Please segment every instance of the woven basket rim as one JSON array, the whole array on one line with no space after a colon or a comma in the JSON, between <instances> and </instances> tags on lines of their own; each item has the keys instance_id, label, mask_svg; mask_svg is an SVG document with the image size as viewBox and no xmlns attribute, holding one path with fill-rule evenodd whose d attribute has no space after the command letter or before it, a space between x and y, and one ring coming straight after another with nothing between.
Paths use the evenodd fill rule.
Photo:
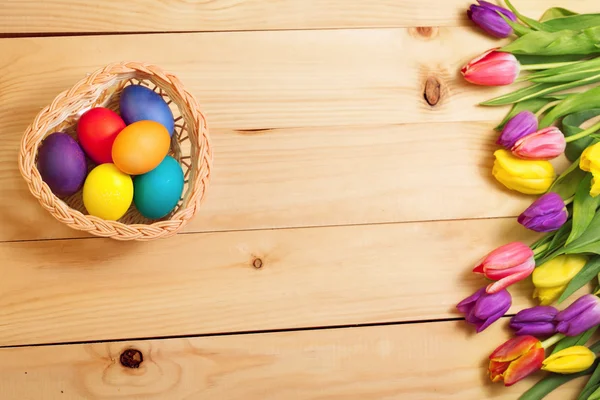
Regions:
<instances>
[{"instance_id":1,"label":"woven basket rim","mask_svg":"<svg viewBox=\"0 0 600 400\"><path fill-rule=\"evenodd\" d=\"M182 84L176 76L153 64L131 61L123 61L105 65L80 80L70 88L59 93L51 103L38 112L32 123L26 129L22 137L18 162L21 175L26 182L31 193L54 218L74 229L88 232L94 235L119 240L133 240L144 241L168 237L177 233L194 217L205 195L210 178L213 160L209 131L206 120L195 98ZM87 214L72 208L52 192L48 185L42 180L35 161L40 143L52 128L48 128L48 121L65 109L72 115L78 108L72 109L78 101L92 91L102 93L117 82L124 80L133 75L140 75L151 81L167 93L180 109L185 108L182 114L189 113L192 119L194 129L188 127L192 150L199 153L195 164L190 163L190 169L195 169L188 183L191 188L191 193L182 206L167 220L157 221L150 224L127 224L122 222L107 220ZM173 97L183 100L184 104L179 104Z\"/></svg>"}]
</instances>

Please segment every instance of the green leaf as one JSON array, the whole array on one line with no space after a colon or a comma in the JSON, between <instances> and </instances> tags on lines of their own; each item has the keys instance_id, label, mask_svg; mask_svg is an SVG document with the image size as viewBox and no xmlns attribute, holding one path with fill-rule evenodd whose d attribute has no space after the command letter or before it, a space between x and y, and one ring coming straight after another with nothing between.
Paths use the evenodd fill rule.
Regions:
<instances>
[{"instance_id":1,"label":"green leaf","mask_svg":"<svg viewBox=\"0 0 600 400\"><path fill-rule=\"evenodd\" d=\"M580 15L576 15L559 18L544 22L543 24L547 29L560 30L582 30L598 26L600 26L600 14L582 14Z\"/></svg>"},{"instance_id":2,"label":"green leaf","mask_svg":"<svg viewBox=\"0 0 600 400\"><path fill-rule=\"evenodd\" d=\"M541 400L550 393L562 385L574 379L584 376L589 375L594 371L595 365L582 372L568 375L550 374L538 382L526 392L522 394L519 400Z\"/></svg>"},{"instance_id":3,"label":"green leaf","mask_svg":"<svg viewBox=\"0 0 600 400\"><path fill-rule=\"evenodd\" d=\"M565 247L563 254L580 254L587 253L600 254L600 213L597 213L592 220L584 233L578 238Z\"/></svg>"},{"instance_id":4,"label":"green leaf","mask_svg":"<svg viewBox=\"0 0 600 400\"><path fill-rule=\"evenodd\" d=\"M566 299L578 290L587 284L593 279L600 273L600 257L595 256L589 259L588 261L579 273L571 280L562 294L558 300L558 303L560 303Z\"/></svg>"},{"instance_id":5,"label":"green leaf","mask_svg":"<svg viewBox=\"0 0 600 400\"><path fill-rule=\"evenodd\" d=\"M533 30L517 22L515 22L511 20L502 13L498 11L495 12L512 28L514 33L518 36L522 36L532 31Z\"/></svg>"},{"instance_id":6,"label":"green leaf","mask_svg":"<svg viewBox=\"0 0 600 400\"><path fill-rule=\"evenodd\" d=\"M584 346L590 338L591 338L598 328L599 327L593 327L588 330L577 336L571 337L567 337L558 342L558 343L554 348L551 354L557 353L557 352L572 346Z\"/></svg>"},{"instance_id":7,"label":"green leaf","mask_svg":"<svg viewBox=\"0 0 600 400\"><path fill-rule=\"evenodd\" d=\"M523 111L530 111L535 113L541 109L547 104L556 100L545 98L535 98L525 101L519 102L514 104L509 112L505 117L500 123L499 125L494 128L497 131L501 131L509 120L519 113Z\"/></svg>"},{"instance_id":8,"label":"green leaf","mask_svg":"<svg viewBox=\"0 0 600 400\"><path fill-rule=\"evenodd\" d=\"M566 242L567 245L582 235L588 227L592 220L600 203L600 197L592 197L590 194L592 175L588 173L580 183L576 192L573 205L573 225L571 233Z\"/></svg>"},{"instance_id":9,"label":"green leaf","mask_svg":"<svg viewBox=\"0 0 600 400\"><path fill-rule=\"evenodd\" d=\"M555 85L538 83L517 90L513 92L509 93L481 103L480 104L484 106L495 106L506 105L516 103L541 96L543 93L538 96L538 94L542 91L553 87Z\"/></svg>"},{"instance_id":10,"label":"green leaf","mask_svg":"<svg viewBox=\"0 0 600 400\"><path fill-rule=\"evenodd\" d=\"M515 56L521 65L525 66L533 64L537 65L542 64L553 64L565 62L581 61L589 57L588 55L570 55L570 54L554 56L547 56L519 54Z\"/></svg>"},{"instance_id":11,"label":"green leaf","mask_svg":"<svg viewBox=\"0 0 600 400\"><path fill-rule=\"evenodd\" d=\"M590 395L600 386L600 365L596 367L596 368L586 384L577 400L587 400Z\"/></svg>"},{"instance_id":12,"label":"green leaf","mask_svg":"<svg viewBox=\"0 0 600 400\"><path fill-rule=\"evenodd\" d=\"M546 83L537 83L530 86L485 102L480 105L489 106L505 105L538 97L552 93L577 87L587 85L593 83L600 82L600 71L596 74L576 81L563 83L558 85Z\"/></svg>"},{"instance_id":13,"label":"green leaf","mask_svg":"<svg viewBox=\"0 0 600 400\"><path fill-rule=\"evenodd\" d=\"M565 99L544 117L540 123L540 129L548 127L554 123L558 119L570 114L595 108L600 108L600 85L587 91L571 95Z\"/></svg>"},{"instance_id":14,"label":"green leaf","mask_svg":"<svg viewBox=\"0 0 600 400\"><path fill-rule=\"evenodd\" d=\"M553 28L548 28L543 24L534 19L527 17L522 14L511 4L510 0L505 0L505 2L509 9L515 14L517 18L534 29L544 31L552 29Z\"/></svg>"},{"instance_id":15,"label":"green leaf","mask_svg":"<svg viewBox=\"0 0 600 400\"><path fill-rule=\"evenodd\" d=\"M552 55L575 54L593 54L600 53L600 47L596 45L600 42L600 26L597 26L579 31L569 30L563 30L555 32L534 31L526 34L516 39L499 50L501 51L518 54Z\"/></svg>"},{"instance_id":16,"label":"green leaf","mask_svg":"<svg viewBox=\"0 0 600 400\"><path fill-rule=\"evenodd\" d=\"M561 227L556 233L551 242L546 253L548 254L564 246L568 237L569 237L572 227L573 222L571 218L564 224Z\"/></svg>"},{"instance_id":17,"label":"green leaf","mask_svg":"<svg viewBox=\"0 0 600 400\"><path fill-rule=\"evenodd\" d=\"M551 83L570 82L587 78L600 73L600 57L598 57L593 59L577 62L573 64L555 68L551 68L533 73L526 77L530 81L540 83Z\"/></svg>"},{"instance_id":18,"label":"green leaf","mask_svg":"<svg viewBox=\"0 0 600 400\"><path fill-rule=\"evenodd\" d=\"M581 181L587 173L579 168L579 160L577 159L559 176L548 191L550 192L554 192L560 195L563 200L566 200L574 196Z\"/></svg>"},{"instance_id":19,"label":"green leaf","mask_svg":"<svg viewBox=\"0 0 600 400\"><path fill-rule=\"evenodd\" d=\"M569 16L578 15L578 14L572 11L559 7L554 7L545 11L541 18L540 17L540 22L545 22L553 19L565 17Z\"/></svg>"},{"instance_id":20,"label":"green leaf","mask_svg":"<svg viewBox=\"0 0 600 400\"><path fill-rule=\"evenodd\" d=\"M600 398L600 397L593 397L598 395L600 388L600 384L595 384L597 385L592 385L588 387L586 387L581 391L579 396L576 400L596 400Z\"/></svg>"},{"instance_id":21,"label":"green leaf","mask_svg":"<svg viewBox=\"0 0 600 400\"><path fill-rule=\"evenodd\" d=\"M600 108L595 109L591 109L567 115L562 121L562 131L565 137L571 136L582 132L584 129L579 127L586 121L600 115ZM599 141L590 136L589 136L572 142L568 143L565 152L566 157L571 161L578 159L583 151L590 145Z\"/></svg>"}]
</instances>

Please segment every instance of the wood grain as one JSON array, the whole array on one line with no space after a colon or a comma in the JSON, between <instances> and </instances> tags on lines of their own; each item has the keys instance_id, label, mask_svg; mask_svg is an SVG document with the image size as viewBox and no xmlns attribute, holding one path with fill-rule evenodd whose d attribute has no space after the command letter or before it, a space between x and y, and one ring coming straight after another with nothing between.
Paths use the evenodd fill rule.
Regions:
<instances>
[{"instance_id":1,"label":"wood grain","mask_svg":"<svg viewBox=\"0 0 600 400\"><path fill-rule=\"evenodd\" d=\"M18 39L0 41L4 61L0 65L0 168L1 240L20 240L73 237L82 234L62 226L47 214L31 196L17 170L16 158L21 135L38 110L87 72L109 62L131 58L151 61L177 73L205 107L214 141L215 172L205 205L187 231L207 231L508 216L518 215L532 198L509 194L493 181L490 175L495 136L490 127L502 117L505 110L475 107L476 103L503 89L471 87L455 76L461 62L478 51L458 44L468 39L483 50L492 43L464 28L437 29L428 40L407 29L340 31L265 32ZM442 84L437 104L432 108L423 97L427 80L435 78ZM174 46L182 51L171 56L167 50Z\"/></svg>"},{"instance_id":2,"label":"wood grain","mask_svg":"<svg viewBox=\"0 0 600 400\"><path fill-rule=\"evenodd\" d=\"M278 230L179 235L170 240L146 243L120 243L105 239L62 240L0 244L0 345L8 345L182 335L421 320L462 316L455 311L456 303L487 283L485 279L470 272L479 259L494 248L511 240L532 240L532 235L512 220L501 219ZM531 283L525 282L512 288L514 311L531 304Z\"/></svg>"},{"instance_id":3,"label":"wood grain","mask_svg":"<svg viewBox=\"0 0 600 400\"><path fill-rule=\"evenodd\" d=\"M3 400L44 399L195 399L334 400L341 399L406 400L448 400L515 399L544 375L540 373L509 388L490 382L486 375L486 359L490 352L510 336L503 328L507 321L503 319L476 337L464 327L462 322L447 322L407 325L184 339L140 341L7 349L0 349L0 382ZM586 379L581 378L551 393L547 400L574 399ZM132 348L141 352L143 360L137 369L126 368L120 362L121 353Z\"/></svg>"},{"instance_id":4,"label":"wood grain","mask_svg":"<svg viewBox=\"0 0 600 400\"><path fill-rule=\"evenodd\" d=\"M475 1L461 0L431 0L425 3L419 0L371 0L367 2L360 0L224 0L202 1L171 0L167 1L135 0L124 2L117 0L105 0L96 4L85 0L3 0L0 4L0 33L71 32L125 32L142 31L146 32L293 29L380 27L425 26L453 26L467 24L465 9ZM546 8L565 3L542 0L516 0L516 4L522 12L536 19ZM579 12L598 12L593 0L569 0L569 8Z\"/></svg>"}]
</instances>

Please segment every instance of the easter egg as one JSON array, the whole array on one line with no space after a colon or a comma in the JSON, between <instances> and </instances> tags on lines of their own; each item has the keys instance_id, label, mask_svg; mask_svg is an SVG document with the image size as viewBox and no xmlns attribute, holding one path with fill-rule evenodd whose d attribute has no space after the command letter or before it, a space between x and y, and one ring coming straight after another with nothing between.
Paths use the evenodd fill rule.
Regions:
<instances>
[{"instance_id":1,"label":"easter egg","mask_svg":"<svg viewBox=\"0 0 600 400\"><path fill-rule=\"evenodd\" d=\"M114 164L108 163L95 167L89 174L83 186L83 203L89 214L107 220L117 220L125 214L131 205L133 197L133 183L130 176L120 171Z\"/></svg>"},{"instance_id":2,"label":"easter egg","mask_svg":"<svg viewBox=\"0 0 600 400\"><path fill-rule=\"evenodd\" d=\"M114 163L121 171L131 175L141 175L157 167L168 153L170 146L170 137L165 127L160 123L153 121L139 121L127 126L118 136L113 143L112 155Z\"/></svg>"},{"instance_id":3,"label":"easter egg","mask_svg":"<svg viewBox=\"0 0 600 400\"><path fill-rule=\"evenodd\" d=\"M158 219L164 217L174 209L181 197L184 186L184 173L179 163L172 156L167 156L163 160L156 168L147 173L134 178L134 203L139 212L144 216L151 219Z\"/></svg>"},{"instance_id":4,"label":"easter egg","mask_svg":"<svg viewBox=\"0 0 600 400\"><path fill-rule=\"evenodd\" d=\"M67 196L76 193L81 187L85 179L87 171L86 161L84 153L80 146L72 137L65 133L59 132L54 132L44 139L38 150L38 154L37 167L43 180L50 188L55 195L60 196Z\"/></svg>"},{"instance_id":5,"label":"easter egg","mask_svg":"<svg viewBox=\"0 0 600 400\"><path fill-rule=\"evenodd\" d=\"M77 124L77 133L79 141L85 152L96 164L108 163L112 163L112 148L114 140L123 128L127 125L118 114L108 108L97 107L89 110L82 115Z\"/></svg>"},{"instance_id":6,"label":"easter egg","mask_svg":"<svg viewBox=\"0 0 600 400\"><path fill-rule=\"evenodd\" d=\"M124 88L121 94L120 101L120 112L124 120L128 125L138 121L147 120L151 120L162 124L167 130L170 136L174 133L174 119L173 114L169 106L159 94L144 86L138 85L131 85Z\"/></svg>"}]
</instances>

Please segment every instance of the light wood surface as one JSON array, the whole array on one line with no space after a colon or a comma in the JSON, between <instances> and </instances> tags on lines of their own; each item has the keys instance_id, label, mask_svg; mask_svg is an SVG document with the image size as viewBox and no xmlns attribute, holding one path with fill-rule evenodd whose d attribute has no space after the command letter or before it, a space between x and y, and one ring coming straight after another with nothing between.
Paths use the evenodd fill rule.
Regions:
<instances>
[{"instance_id":1,"label":"light wood surface","mask_svg":"<svg viewBox=\"0 0 600 400\"><path fill-rule=\"evenodd\" d=\"M79 232L64 227L48 215L28 192L15 164L20 138L37 111L51 101L56 94L101 65L118 60L131 59L151 61L177 73L186 86L197 96L209 121L215 155L215 167L206 202L195 220L186 228L190 232L488 217L516 216L532 199L503 191L491 178L495 133L491 129L507 110L479 107L475 104L503 90L466 85L457 75L460 64L491 45L492 41L476 35L469 28L445 28L433 31L433 37L427 39L408 29L272 32L252 32L18 39L0 40L0 50L6 61L0 67L0 131L4 132L0 147L0 198L2 217L11 222L0 226L0 240L24 240L81 236ZM426 80L433 77L442 81L441 98L434 108L422 98ZM460 44L467 40L477 47L468 49Z\"/></svg>"},{"instance_id":2,"label":"light wood surface","mask_svg":"<svg viewBox=\"0 0 600 400\"><path fill-rule=\"evenodd\" d=\"M516 399L536 378L510 388L490 384L485 376L486 356L509 336L505 318L478 336L460 319L454 304L488 282L470 272L478 260L495 247L513 240L531 241L538 237L517 224L515 218L534 198L505 191L491 179L496 125L508 109L477 107L478 103L507 90L466 85L458 68L482 51L505 42L484 37L465 17L468 0L256 0L170 1L0 0L0 247L0 399L261 399L366 399L449 400ZM185 232L169 240L146 243L119 243L68 230L49 216L30 195L16 167L21 134L40 109L86 74L108 63L126 59L154 63L176 74L198 99L209 122L215 155L213 180L201 210ZM517 7L535 18L547 8L559 4L580 12L600 11L596 1L515 0ZM513 286L513 312L533 304L530 281ZM138 348L145 358L139 369L125 369L118 358L125 348ZM558 390L549 399L571 400L582 381Z\"/></svg>"},{"instance_id":3,"label":"light wood surface","mask_svg":"<svg viewBox=\"0 0 600 400\"><path fill-rule=\"evenodd\" d=\"M180 235L169 241L125 244L105 239L66 240L0 244L0 259L5 260L0 267L0 345L9 345L227 332L434 319L462 316L455 311L455 304L485 284L487 280L470 273L483 251L504 244L505 237L525 239L532 236L511 219L419 223ZM522 284L513 289L516 307L527 305L532 292L530 284ZM263 268L253 268L258 258Z\"/></svg>"},{"instance_id":4,"label":"light wood surface","mask_svg":"<svg viewBox=\"0 0 600 400\"><path fill-rule=\"evenodd\" d=\"M100 2L91 2L87 0L3 0L0 4L0 32L16 33L39 32L122 32L138 31L145 32L286 29L345 28L423 26L448 26L465 25L468 21L464 11L471 2L467 0L379 0L224 0L201 1L177 0L162 1L148 0L104 0ZM531 0L514 0L521 11L532 17L539 17L546 8L558 5L565 5L565 1ZM590 0L568 0L569 7L580 12L598 12Z\"/></svg>"},{"instance_id":5,"label":"light wood surface","mask_svg":"<svg viewBox=\"0 0 600 400\"><path fill-rule=\"evenodd\" d=\"M544 375L540 374L507 389L500 384L492 385L485 374L487 355L510 335L502 328L505 320L476 337L459 322L443 322L423 324L309 331L182 339L140 341L7 349L0 349L0 384L4 398L19 399L220 399L302 400L306 399L335 400L339 399L412 400L514 399ZM581 379L559 389L545 399L560 400L573 398L585 381ZM137 369L127 368L120 363L120 355L129 348L140 351L144 360Z\"/></svg>"}]
</instances>

